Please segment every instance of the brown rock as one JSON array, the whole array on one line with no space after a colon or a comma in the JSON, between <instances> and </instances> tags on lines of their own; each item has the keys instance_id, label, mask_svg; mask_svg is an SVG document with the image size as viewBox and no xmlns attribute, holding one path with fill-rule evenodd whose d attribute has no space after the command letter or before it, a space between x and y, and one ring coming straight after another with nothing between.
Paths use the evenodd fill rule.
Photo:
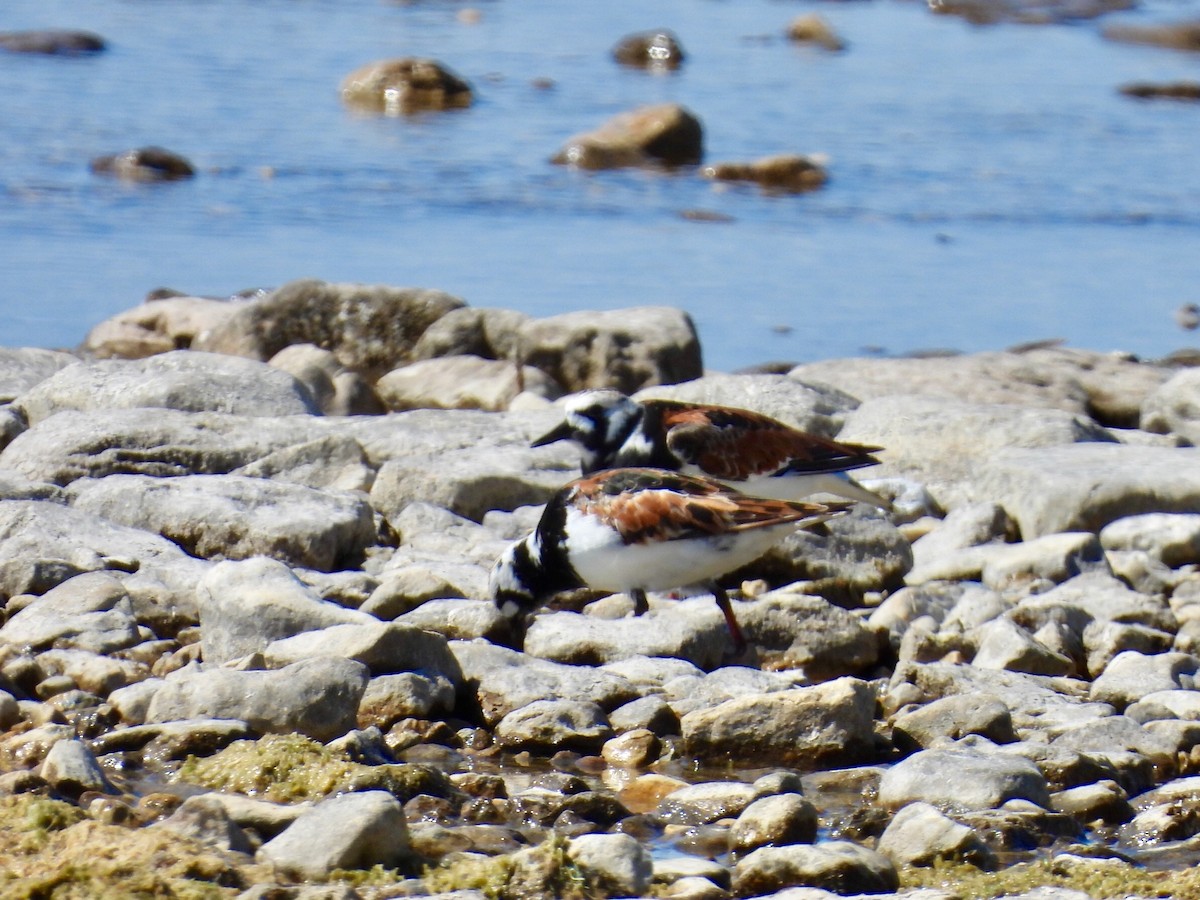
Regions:
<instances>
[{"instance_id":1,"label":"brown rock","mask_svg":"<svg viewBox=\"0 0 1200 900\"><path fill-rule=\"evenodd\" d=\"M1104 28L1101 35L1109 40L1128 43L1146 44L1179 50L1200 51L1200 20L1159 25L1114 25Z\"/></svg>"},{"instance_id":2,"label":"brown rock","mask_svg":"<svg viewBox=\"0 0 1200 900\"><path fill-rule=\"evenodd\" d=\"M388 115L403 115L425 110L440 110L469 107L474 97L469 84L436 60L415 58L402 58L374 62L361 67L347 75L340 86L343 102L354 107Z\"/></svg>"},{"instance_id":3,"label":"brown rock","mask_svg":"<svg viewBox=\"0 0 1200 900\"><path fill-rule=\"evenodd\" d=\"M149 146L120 153L94 158L89 165L93 173L117 178L121 180L148 183L191 179L195 176L195 170L191 163L183 157L173 152L157 146Z\"/></svg>"},{"instance_id":4,"label":"brown rock","mask_svg":"<svg viewBox=\"0 0 1200 900\"><path fill-rule=\"evenodd\" d=\"M617 115L593 131L573 136L551 161L555 163L589 169L602 169L651 165L681 166L699 164L703 153L703 130L700 121L688 110L677 104L662 104L640 108Z\"/></svg>"},{"instance_id":5,"label":"brown rock","mask_svg":"<svg viewBox=\"0 0 1200 900\"><path fill-rule=\"evenodd\" d=\"M1133 83L1122 86L1119 91L1125 95L1140 99L1164 99L1190 101L1200 101L1200 82L1176 82L1162 84L1140 83ZM1196 325L1181 325L1189 330L1195 329Z\"/></svg>"},{"instance_id":6,"label":"brown rock","mask_svg":"<svg viewBox=\"0 0 1200 900\"><path fill-rule=\"evenodd\" d=\"M704 177L722 181L750 181L758 183L763 189L794 193L806 192L822 187L828 179L825 169L811 158L798 155L777 155L746 163L733 162L719 163L704 167L701 172Z\"/></svg>"},{"instance_id":7,"label":"brown rock","mask_svg":"<svg viewBox=\"0 0 1200 900\"><path fill-rule=\"evenodd\" d=\"M679 68L685 58L685 54L674 34L666 30L658 30L632 34L622 38L612 50L612 56L619 63L626 66L660 70L673 70Z\"/></svg>"},{"instance_id":8,"label":"brown rock","mask_svg":"<svg viewBox=\"0 0 1200 900\"><path fill-rule=\"evenodd\" d=\"M787 30L787 37L794 42L814 44L832 52L838 52L844 50L846 45L842 38L838 35L824 18L816 14L805 14L798 17L792 21Z\"/></svg>"},{"instance_id":9,"label":"brown rock","mask_svg":"<svg viewBox=\"0 0 1200 900\"><path fill-rule=\"evenodd\" d=\"M104 40L91 32L74 30L40 29L38 30L0 33L0 49L15 52L70 56L90 55L101 52L106 48Z\"/></svg>"}]
</instances>

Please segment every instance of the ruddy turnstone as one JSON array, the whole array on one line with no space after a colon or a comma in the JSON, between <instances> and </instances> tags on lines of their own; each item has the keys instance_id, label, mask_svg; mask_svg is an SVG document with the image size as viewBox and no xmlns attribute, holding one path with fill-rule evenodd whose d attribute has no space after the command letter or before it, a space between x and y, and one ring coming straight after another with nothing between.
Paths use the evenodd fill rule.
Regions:
<instances>
[{"instance_id":1,"label":"ruddy turnstone","mask_svg":"<svg viewBox=\"0 0 1200 900\"><path fill-rule=\"evenodd\" d=\"M652 468L609 469L577 479L560 489L549 501L534 532L509 547L497 561L490 575L490 591L498 608L517 623L556 593L583 587L631 594L637 616L647 610L646 592L700 584L711 589L739 653L746 644L727 595L713 580L750 562L795 529L818 524L846 510L850 504L836 502L827 504L749 497L712 479Z\"/></svg>"},{"instance_id":2,"label":"ruddy turnstone","mask_svg":"<svg viewBox=\"0 0 1200 900\"><path fill-rule=\"evenodd\" d=\"M535 447L563 440L573 440L582 446L582 472L586 474L607 468L631 466L652 466L710 477L755 497L798 500L816 493L828 493L887 509L889 503L851 480L846 471L876 464L878 447L839 442L799 430L764 415L744 409L659 399L635 400L614 390L585 391L568 402L564 422L534 442Z\"/></svg>"}]
</instances>

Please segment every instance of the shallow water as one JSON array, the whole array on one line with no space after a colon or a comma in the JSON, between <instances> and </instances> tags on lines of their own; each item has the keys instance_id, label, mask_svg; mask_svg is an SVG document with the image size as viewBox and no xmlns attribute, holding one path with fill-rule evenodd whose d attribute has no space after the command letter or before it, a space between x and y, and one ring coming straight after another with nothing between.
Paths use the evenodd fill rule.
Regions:
<instances>
[{"instance_id":1,"label":"shallow water","mask_svg":"<svg viewBox=\"0 0 1200 900\"><path fill-rule=\"evenodd\" d=\"M433 287L456 293L473 305L517 308L532 314L644 304L680 305L695 317L710 368L937 347L977 350L1055 336L1077 346L1154 356L1197 343L1171 317L1180 304L1200 301L1200 104L1135 101L1116 92L1127 81L1200 80L1200 55L1107 42L1098 33L1104 22L1180 21L1200 13L1199 0L1153 0L1139 9L1073 25L978 27L904 0L819 4L765 0L669 0L655 5L478 3L478 24L459 21L465 4L258 0L96 0L4 0L0 30L63 26L97 31L110 50L87 60L0 54L0 327L6 345L73 346L94 325L162 285L209 296L306 277ZM826 153L832 181L824 190L801 196L768 196L751 187L717 187L692 173L576 172L547 162L567 137L641 103L685 103L705 124L706 160L749 159L779 152ZM466 111L391 119L359 116L340 105L341 77L365 62L404 54L437 57L473 84L478 102ZM140 187L113 183L88 172L91 157L151 143L188 156L203 171L192 182ZM622 34L662 25L674 29L689 56L681 71L665 76L620 68L607 55ZM818 11L851 46L841 55L793 45L780 36L792 17ZM731 221L693 221L682 212L713 212Z\"/></svg>"}]
</instances>

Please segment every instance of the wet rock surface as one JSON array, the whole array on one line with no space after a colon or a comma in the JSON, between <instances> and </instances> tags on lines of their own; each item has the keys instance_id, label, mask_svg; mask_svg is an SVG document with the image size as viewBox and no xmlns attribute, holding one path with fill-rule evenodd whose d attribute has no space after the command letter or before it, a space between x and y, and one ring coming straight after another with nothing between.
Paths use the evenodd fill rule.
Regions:
<instances>
[{"instance_id":1,"label":"wet rock surface","mask_svg":"<svg viewBox=\"0 0 1200 900\"><path fill-rule=\"evenodd\" d=\"M1084 860L1085 847L1176 870L1193 862L1200 758L1200 546L1192 440L1195 380L1183 372L1088 353L981 354L949 360L847 360L808 365L785 375L702 375L694 332L684 314L657 308L540 320L469 310L447 295L307 283L223 308L197 351L121 338L102 361L28 350L0 353L9 432L0 455L0 827L26 836L0 878L4 891L25 890L46 860L106 859L69 870L85 892L120 876L120 852L178 861L144 876L165 897L186 877L209 897L332 896L363 900L418 893L503 897L896 895L939 871L1007 878L1017 861L1058 890L1117 872L1124 896L1158 896L1127 863ZM897 500L891 513L865 507L789 542L729 580L750 650L736 657L712 598L654 595L641 618L627 596L570 595L536 615L521 643L486 595L491 561L538 520L538 504L579 470L570 448L528 446L562 415L534 384L473 409L426 409L352 416L331 413L334 377L351 372L367 390L413 361L465 356L510 367L516 353L561 391L602 384L757 408L823 434L885 446L863 481ZM372 316L396 316L382 332L360 333Z\"/></svg>"},{"instance_id":2,"label":"wet rock surface","mask_svg":"<svg viewBox=\"0 0 1200 900\"><path fill-rule=\"evenodd\" d=\"M347 75L341 84L341 97L346 104L356 108L389 115L413 114L421 111L463 108L470 106L473 98L472 88L467 82L437 60L420 58L403 58L367 64Z\"/></svg>"},{"instance_id":3,"label":"wet rock surface","mask_svg":"<svg viewBox=\"0 0 1200 900\"><path fill-rule=\"evenodd\" d=\"M703 155L703 128L699 119L687 109L677 104L660 104L640 108L619 114L592 131L573 136L552 159L554 163L595 170L639 166L681 166L699 164Z\"/></svg>"}]
</instances>

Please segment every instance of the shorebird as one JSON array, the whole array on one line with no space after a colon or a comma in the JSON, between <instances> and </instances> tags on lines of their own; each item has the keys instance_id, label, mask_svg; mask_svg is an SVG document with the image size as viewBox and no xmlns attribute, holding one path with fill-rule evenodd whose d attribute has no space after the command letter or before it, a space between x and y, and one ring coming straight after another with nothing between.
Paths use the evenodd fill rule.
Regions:
<instances>
[{"instance_id":1,"label":"shorebird","mask_svg":"<svg viewBox=\"0 0 1200 900\"><path fill-rule=\"evenodd\" d=\"M873 455L883 448L836 441L793 428L770 417L745 409L660 399L635 400L613 389L582 392L567 403L564 422L534 442L534 447L571 439L582 447L582 473L587 474L610 467L652 466L710 477L752 496L797 500L819 493L826 493L888 509L889 503L852 480L847 471L879 463Z\"/></svg>"},{"instance_id":2,"label":"shorebird","mask_svg":"<svg viewBox=\"0 0 1200 900\"><path fill-rule=\"evenodd\" d=\"M620 468L601 471L568 483L550 499L534 532L507 548L490 572L490 592L498 608L520 627L529 614L556 593L584 587L631 594L636 616L648 610L646 592L701 584L711 589L739 654L747 645L728 598L715 579L756 559L796 528L813 526L845 511L850 503L817 503L749 497L714 480L655 468Z\"/></svg>"}]
</instances>

